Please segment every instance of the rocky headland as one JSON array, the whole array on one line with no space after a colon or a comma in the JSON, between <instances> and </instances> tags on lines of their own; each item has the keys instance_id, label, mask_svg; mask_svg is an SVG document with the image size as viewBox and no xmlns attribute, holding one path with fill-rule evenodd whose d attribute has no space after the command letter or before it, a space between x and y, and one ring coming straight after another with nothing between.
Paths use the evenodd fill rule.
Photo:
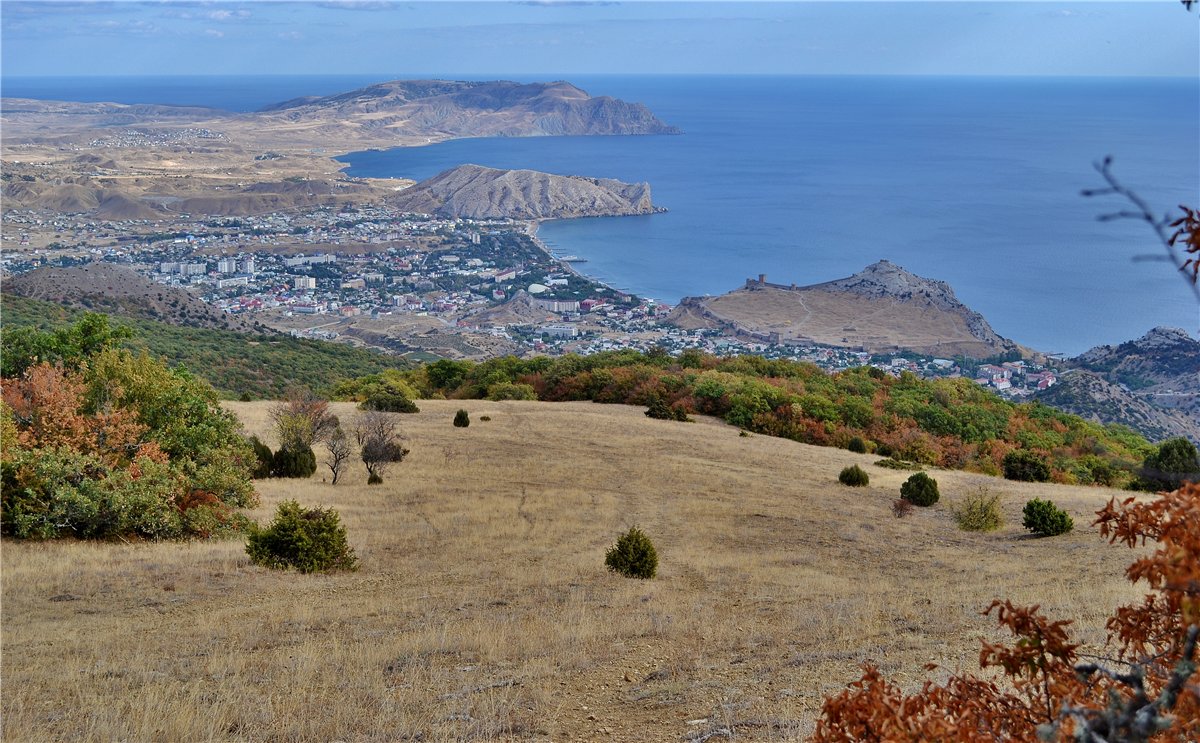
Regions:
<instances>
[{"instance_id":1,"label":"rocky headland","mask_svg":"<svg viewBox=\"0 0 1200 743\"><path fill-rule=\"evenodd\" d=\"M884 353L905 349L947 357L960 355L979 359L1022 350L1016 343L997 334L982 316L959 301L948 283L918 276L884 259L847 278L806 286L768 283L764 277L747 280L744 286L721 296L684 298L669 319L681 328L712 327L766 342L805 344L812 343Z\"/></svg>"},{"instance_id":2,"label":"rocky headland","mask_svg":"<svg viewBox=\"0 0 1200 743\"><path fill-rule=\"evenodd\" d=\"M454 218L509 218L531 220L564 218L647 214L662 210L652 205L650 187L647 183L629 184L617 180L555 175L531 170L502 170L467 164L446 171L402 191L386 201L401 210Z\"/></svg>"},{"instance_id":3,"label":"rocky headland","mask_svg":"<svg viewBox=\"0 0 1200 743\"><path fill-rule=\"evenodd\" d=\"M534 83L398 80L330 96L293 99L247 113L183 106L0 99L4 173L2 188L3 209L31 209L68 214L86 214L102 220L164 220L186 215L245 216L292 209L380 202L412 181L350 178L340 171L346 166L330 157L352 150L422 145L460 137L512 137L572 135L639 135L679 133L642 105L604 96L594 96L567 82Z\"/></svg>"}]
</instances>

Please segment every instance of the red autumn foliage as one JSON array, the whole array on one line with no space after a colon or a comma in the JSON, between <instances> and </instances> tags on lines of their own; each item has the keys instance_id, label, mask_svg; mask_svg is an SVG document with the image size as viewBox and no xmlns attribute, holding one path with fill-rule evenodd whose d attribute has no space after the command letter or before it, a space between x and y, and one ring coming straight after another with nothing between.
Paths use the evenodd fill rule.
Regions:
<instances>
[{"instance_id":1,"label":"red autumn foliage","mask_svg":"<svg viewBox=\"0 0 1200 743\"><path fill-rule=\"evenodd\" d=\"M1135 560L1125 572L1130 582L1146 581L1151 591L1140 603L1119 608L1107 622L1111 642L1127 669L1119 672L1093 664L1079 664L1078 645L1070 641L1068 620L1052 621L1039 613L1037 606L1026 608L996 601L985 611L1018 638L1012 645L983 643L979 666L1002 673L1004 685L968 674L954 675L943 686L927 682L919 693L907 695L872 666L843 692L826 700L813 740L819 743L863 741L1009 741L1053 740L1186 742L1200 739L1200 673L1195 662L1197 636L1200 632L1200 484L1191 484L1151 500L1111 500L1094 521L1106 539L1132 547L1156 543L1153 553Z\"/></svg>"},{"instance_id":2,"label":"red autumn foliage","mask_svg":"<svg viewBox=\"0 0 1200 743\"><path fill-rule=\"evenodd\" d=\"M80 372L64 370L62 366L44 362L29 368L20 379L4 379L3 398L18 425L16 444L26 448L54 448L63 447L98 455L111 466L128 461L137 452L147 428L138 421L136 410L107 408L88 415L84 412L86 385Z\"/></svg>"}]
</instances>

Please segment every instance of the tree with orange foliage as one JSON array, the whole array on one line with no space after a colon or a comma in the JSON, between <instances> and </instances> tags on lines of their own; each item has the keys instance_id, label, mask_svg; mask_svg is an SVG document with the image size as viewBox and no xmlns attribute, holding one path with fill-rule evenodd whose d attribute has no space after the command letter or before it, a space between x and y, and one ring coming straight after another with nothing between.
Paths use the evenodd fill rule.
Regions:
<instances>
[{"instance_id":1,"label":"tree with orange foliage","mask_svg":"<svg viewBox=\"0 0 1200 743\"><path fill-rule=\"evenodd\" d=\"M985 611L1017 637L1012 645L982 643L980 668L999 670L1008 681L1006 687L970 674L952 676L943 686L928 682L919 693L906 695L871 666L843 692L826 700L813 740L817 743L861 741L1026 741L1032 740L1105 742L1176 741L1183 743L1200 739L1200 673L1196 661L1197 636L1200 632L1200 484L1191 484L1151 501L1111 500L1094 521L1108 541L1133 547L1155 542L1154 552L1133 562L1125 573L1131 582L1146 581L1152 590L1141 603L1119 608L1106 623L1123 671L1097 663L1079 663L1078 645L1070 641L1068 620L1051 621L1034 608L995 602Z\"/></svg>"}]
</instances>

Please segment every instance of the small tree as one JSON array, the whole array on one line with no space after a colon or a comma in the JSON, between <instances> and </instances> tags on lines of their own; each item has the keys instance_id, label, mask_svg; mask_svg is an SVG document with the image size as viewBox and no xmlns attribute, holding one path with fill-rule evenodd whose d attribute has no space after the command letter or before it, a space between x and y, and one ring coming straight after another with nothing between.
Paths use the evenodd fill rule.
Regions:
<instances>
[{"instance_id":1,"label":"small tree","mask_svg":"<svg viewBox=\"0 0 1200 743\"><path fill-rule=\"evenodd\" d=\"M619 537L616 543L606 552L605 563L609 570L630 577L645 579L653 578L656 573L658 561L656 550L648 536L635 526Z\"/></svg>"},{"instance_id":2,"label":"small tree","mask_svg":"<svg viewBox=\"0 0 1200 743\"><path fill-rule=\"evenodd\" d=\"M1023 524L1026 529L1040 536L1055 536L1070 532L1073 528L1073 520L1065 511L1057 507L1052 501L1034 498L1027 502L1023 509Z\"/></svg>"},{"instance_id":3,"label":"small tree","mask_svg":"<svg viewBox=\"0 0 1200 743\"><path fill-rule=\"evenodd\" d=\"M466 428L470 425L469 412L464 409L459 409L456 413L453 420L453 425L456 427Z\"/></svg>"},{"instance_id":4,"label":"small tree","mask_svg":"<svg viewBox=\"0 0 1200 743\"><path fill-rule=\"evenodd\" d=\"M269 568L280 569L294 568L303 573L319 572L333 570L357 570L357 559L347 541L346 531L337 512L331 509L304 509L295 501L285 501L279 505L273 522L267 528L251 527L246 550L252 562Z\"/></svg>"},{"instance_id":5,"label":"small tree","mask_svg":"<svg viewBox=\"0 0 1200 743\"><path fill-rule=\"evenodd\" d=\"M281 449L290 449L299 451L312 448L316 442L324 440L338 425L338 418L328 409L328 401L317 396L305 387L292 387L285 394L284 400L272 407L269 413L271 419L275 425Z\"/></svg>"},{"instance_id":6,"label":"small tree","mask_svg":"<svg viewBox=\"0 0 1200 743\"><path fill-rule=\"evenodd\" d=\"M330 457L325 461L332 474L332 484L336 485L341 474L352 453L351 441L339 424L333 431L325 442Z\"/></svg>"},{"instance_id":7,"label":"small tree","mask_svg":"<svg viewBox=\"0 0 1200 743\"><path fill-rule=\"evenodd\" d=\"M361 458L368 471L368 484L379 484L383 482L383 476L389 464L401 462L410 451L403 447L396 431L396 423L391 414L375 411L369 411L359 415L355 423L354 434L360 449Z\"/></svg>"},{"instance_id":8,"label":"small tree","mask_svg":"<svg viewBox=\"0 0 1200 743\"><path fill-rule=\"evenodd\" d=\"M840 473L838 479L843 484L852 487L861 487L869 484L869 474L856 464L843 469Z\"/></svg>"},{"instance_id":9,"label":"small tree","mask_svg":"<svg viewBox=\"0 0 1200 743\"><path fill-rule=\"evenodd\" d=\"M1005 455L1002 462L1004 477L1010 480L1032 482L1045 482L1049 480L1051 472L1050 468L1045 459L1032 452L1021 450L1016 450Z\"/></svg>"},{"instance_id":10,"label":"small tree","mask_svg":"<svg viewBox=\"0 0 1200 743\"><path fill-rule=\"evenodd\" d=\"M940 496L937 481L922 471L911 475L901 487L901 497L917 506L928 507L936 503Z\"/></svg>"}]
</instances>

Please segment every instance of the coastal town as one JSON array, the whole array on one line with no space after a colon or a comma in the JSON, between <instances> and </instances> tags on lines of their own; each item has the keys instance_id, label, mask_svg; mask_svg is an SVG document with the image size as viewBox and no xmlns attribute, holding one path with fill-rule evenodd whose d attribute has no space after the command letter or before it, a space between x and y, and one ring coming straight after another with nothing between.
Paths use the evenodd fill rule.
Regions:
<instances>
[{"instance_id":1,"label":"coastal town","mask_svg":"<svg viewBox=\"0 0 1200 743\"><path fill-rule=\"evenodd\" d=\"M671 305L612 289L578 270L575 256L559 256L536 238L536 223L509 219L450 219L400 212L381 205L347 205L257 216L180 218L168 223L146 220L102 221L86 216L11 210L4 212L1 268L6 278L46 266L67 266L99 261L125 266L160 284L185 289L220 310L293 335L371 347L418 358L478 358L506 354L524 355L662 349L675 355L691 348L716 355L754 354L772 358L807 361L831 371L870 364L896 376L907 371L922 377L967 377L1009 398L1020 398L1057 382L1054 369L1017 358L974 360L907 353L886 354L814 344L773 343L707 329L686 330L670 323Z\"/></svg>"}]
</instances>

